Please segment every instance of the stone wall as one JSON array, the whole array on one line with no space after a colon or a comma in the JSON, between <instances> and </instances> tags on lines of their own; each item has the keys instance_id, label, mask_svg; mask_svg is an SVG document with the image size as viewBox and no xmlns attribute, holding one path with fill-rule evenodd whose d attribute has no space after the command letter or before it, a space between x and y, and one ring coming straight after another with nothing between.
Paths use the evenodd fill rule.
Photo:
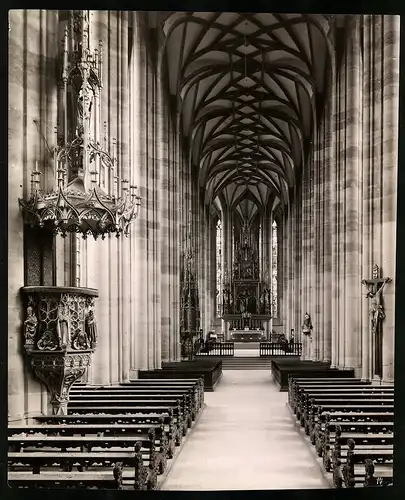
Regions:
<instances>
[{"instance_id":1,"label":"stone wall","mask_svg":"<svg viewBox=\"0 0 405 500\"><path fill-rule=\"evenodd\" d=\"M24 231L22 215L19 209L18 198L29 195L30 185L30 173L38 160L43 181L48 183L47 166L51 164L48 151L34 120L42 124L41 133L51 144L55 139L53 128L56 124L56 101L57 85L55 79L55 58L58 45L57 40L58 21L56 11L44 11L33 10L27 11L9 10L9 118L8 172L9 176L8 195L8 323L8 408L10 421L15 421L47 409L47 397L46 389L33 379L31 372L24 359L22 335L22 324L24 317L18 290L25 284L24 261Z\"/></svg>"},{"instance_id":2,"label":"stone wall","mask_svg":"<svg viewBox=\"0 0 405 500\"><path fill-rule=\"evenodd\" d=\"M285 223L287 233L284 249L292 252L291 258L285 255L284 268L286 275L284 286L287 309L285 318L287 327L300 332L305 310L311 314L314 329L313 342L305 342L304 359L332 361L332 366L355 368L358 375L367 378L373 378L373 340L371 336L367 301L361 279L371 279L373 265L377 263L383 275L394 279L384 290L385 320L383 324L383 381L393 380L394 346L394 317L396 238L396 217L399 71L399 16L349 16L345 27L333 30L331 40L334 57L329 95L312 141L311 151L302 171L302 182L297 186L294 201Z\"/></svg>"}]
</instances>

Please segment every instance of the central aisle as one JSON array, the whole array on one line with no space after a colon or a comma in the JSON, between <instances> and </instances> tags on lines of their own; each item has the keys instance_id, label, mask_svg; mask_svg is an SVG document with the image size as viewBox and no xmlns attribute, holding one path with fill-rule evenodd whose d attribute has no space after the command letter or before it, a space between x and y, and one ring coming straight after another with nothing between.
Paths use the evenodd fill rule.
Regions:
<instances>
[{"instance_id":1,"label":"central aisle","mask_svg":"<svg viewBox=\"0 0 405 500\"><path fill-rule=\"evenodd\" d=\"M328 488L327 484L307 445L294 427L286 405L287 393L279 393L273 382L269 371L260 370L238 371L224 371L222 379L213 393L205 393L205 401L207 405L180 453L162 489L167 490L223 490Z\"/></svg>"}]
</instances>

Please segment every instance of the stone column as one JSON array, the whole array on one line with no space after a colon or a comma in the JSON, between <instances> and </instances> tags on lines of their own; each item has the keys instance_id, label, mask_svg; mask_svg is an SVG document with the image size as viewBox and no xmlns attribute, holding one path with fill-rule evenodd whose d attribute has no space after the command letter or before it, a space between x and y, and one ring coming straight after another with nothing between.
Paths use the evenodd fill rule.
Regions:
<instances>
[{"instance_id":1,"label":"stone column","mask_svg":"<svg viewBox=\"0 0 405 500\"><path fill-rule=\"evenodd\" d=\"M339 361L338 349L339 343L339 270L338 247L339 235L338 214L339 170L340 148L338 132L339 132L339 113L340 109L339 100L339 94L338 75L336 71L333 76L331 102L331 117L329 125L329 132L334 139L331 148L331 179L329 188L330 198L330 202L328 211L331 227L331 280L332 284L331 301L331 367L334 368L338 367Z\"/></svg>"},{"instance_id":2,"label":"stone column","mask_svg":"<svg viewBox=\"0 0 405 500\"><path fill-rule=\"evenodd\" d=\"M131 98L131 119L130 123L131 129L131 163L135 171L134 174L142 200L138 219L130 237L133 244L133 252L131 258L134 265L132 274L133 308L134 313L131 323L131 339L133 355L132 360L134 364L131 368L141 370L148 369L148 341L149 335L148 312L147 237L147 231L149 212L151 201L148 195L147 172L146 137L147 131L146 127L147 101L146 35L147 27L144 20L145 12L132 12L132 51L130 65L130 70L132 79Z\"/></svg>"},{"instance_id":3,"label":"stone column","mask_svg":"<svg viewBox=\"0 0 405 500\"><path fill-rule=\"evenodd\" d=\"M160 210L161 214L161 287L160 291L161 297L161 349L162 361L170 361L170 325L171 321L170 306L170 297L171 275L170 257L172 241L170 237L170 226L173 222L169 204L170 192L172 188L170 184L170 169L168 155L167 107L165 105L166 96L164 90L164 76L160 70L157 76L158 91L157 96L157 161L159 162L160 178L161 206ZM161 70L161 66L157 67Z\"/></svg>"},{"instance_id":4,"label":"stone column","mask_svg":"<svg viewBox=\"0 0 405 500\"><path fill-rule=\"evenodd\" d=\"M400 17L393 15L383 16L383 26L382 93L383 108L382 125L383 163L382 202L382 261L383 275L394 278L392 282L388 284L384 290L384 303L386 318L383 324L383 382L394 382L395 330L395 300L396 248L396 227L398 152L399 113L399 58L400 36Z\"/></svg>"},{"instance_id":5,"label":"stone column","mask_svg":"<svg viewBox=\"0 0 405 500\"><path fill-rule=\"evenodd\" d=\"M311 185L313 194L311 208L311 225L314 230L311 233L311 280L312 286L311 309L313 316L313 330L311 346L312 347L311 358L314 361L318 361L320 356L320 338L323 333L321 329L321 320L320 316L322 313L320 299L321 247L323 227L321 224L320 191L321 187L320 172L320 130L321 124L318 124L313 136L312 167L312 174Z\"/></svg>"},{"instance_id":6,"label":"stone column","mask_svg":"<svg viewBox=\"0 0 405 500\"><path fill-rule=\"evenodd\" d=\"M23 220L18 203L18 199L29 194L29 173L24 171L24 163L29 166L35 159L35 152L28 146L35 131L34 124L28 124L26 103L28 90L26 86L28 67L28 63L32 61L32 57L28 57L28 16L27 11L15 10L9 10L9 72L8 89L9 93L8 112L8 250L8 403L8 422L15 422L23 419L25 410L24 360L22 349L22 323L24 319L20 297L19 290L24 284L24 263ZM29 135L25 136L20 133L28 126ZM28 152L28 158L24 158Z\"/></svg>"},{"instance_id":7,"label":"stone column","mask_svg":"<svg viewBox=\"0 0 405 500\"><path fill-rule=\"evenodd\" d=\"M322 360L326 362L331 362L332 342L332 253L333 216L332 197L331 187L332 183L333 161L335 142L334 135L332 129L335 113L335 103L333 95L333 85L332 87L328 105L324 112L323 135L325 144L324 157L324 164L323 168L324 172L323 187L323 224L324 230L323 251L323 329L323 355Z\"/></svg>"},{"instance_id":8,"label":"stone column","mask_svg":"<svg viewBox=\"0 0 405 500\"><path fill-rule=\"evenodd\" d=\"M120 156L122 176L126 179L131 180L131 173L129 170L129 131L128 124L130 119L129 100L128 50L128 27L130 12L120 12L121 23L120 42L120 72L121 76L120 81L121 85L120 89L121 93L120 108ZM119 274L121 308L120 313L121 346L120 355L121 360L120 367L119 380L124 382L129 381L130 359L130 276L128 269L130 261L130 245L129 238L123 237L120 241L120 248L119 253L121 256ZM130 230L133 231L137 221L135 221ZM134 185L131 181L129 185Z\"/></svg>"},{"instance_id":9,"label":"stone column","mask_svg":"<svg viewBox=\"0 0 405 500\"><path fill-rule=\"evenodd\" d=\"M156 160L156 150L157 146L156 135L157 125L156 115L157 95L156 54L157 48L156 31L152 32L145 19L145 28L148 41L147 47L146 70L146 86L147 108L145 115L146 123L145 131L146 135L147 182L145 186L148 198L147 207L147 282L148 340L148 369L161 368L161 309L160 296L161 286L160 282L161 270L161 260L160 195L161 185L159 164Z\"/></svg>"},{"instance_id":10,"label":"stone column","mask_svg":"<svg viewBox=\"0 0 405 500\"><path fill-rule=\"evenodd\" d=\"M345 346L344 367L359 369L360 364L359 353L360 326L359 321L359 313L361 286L359 251L359 171L361 167L361 133L360 135L362 105L361 100L361 64L359 47L360 43L360 19L356 16L352 19L353 25L348 41L345 72L346 84L345 95L341 97L346 100L345 133L346 131L345 163L346 167L344 184L345 202L345 214L344 218L345 240L344 254L345 258L345 321L344 326Z\"/></svg>"},{"instance_id":11,"label":"stone column","mask_svg":"<svg viewBox=\"0 0 405 500\"><path fill-rule=\"evenodd\" d=\"M363 64L364 92L363 105L364 109L363 122L363 144L362 193L362 240L363 244L362 261L363 278L369 278L373 264L371 256L372 248L372 203L373 199L372 170L371 139L373 135L372 108L372 82L371 57L373 49L372 44L372 22L373 16L364 16L363 25L363 41L364 51ZM361 349L362 355L362 372L361 377L364 381L372 379L372 366L373 352L371 348L372 342L372 337L369 313L369 302L365 295L365 289L363 289L361 296L361 309L362 343Z\"/></svg>"},{"instance_id":12,"label":"stone column","mask_svg":"<svg viewBox=\"0 0 405 500\"><path fill-rule=\"evenodd\" d=\"M173 205L175 216L173 227L173 240L176 244L174 255L173 270L175 277L174 283L173 306L173 315L175 319L173 345L174 353L174 357L173 361L180 361L181 356L180 345L180 281L181 261L180 263L181 254L180 250L183 243L183 225L182 216L183 212L182 207L183 200L182 191L181 151L180 134L180 124L178 118L178 111L176 107L176 114L174 118L174 172L174 185L176 186L175 195L173 198Z\"/></svg>"}]
</instances>

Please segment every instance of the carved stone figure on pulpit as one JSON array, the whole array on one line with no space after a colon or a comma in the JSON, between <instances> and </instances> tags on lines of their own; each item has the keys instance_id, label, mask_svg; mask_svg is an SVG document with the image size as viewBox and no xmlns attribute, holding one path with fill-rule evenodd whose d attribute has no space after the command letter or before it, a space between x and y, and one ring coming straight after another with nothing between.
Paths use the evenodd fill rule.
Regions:
<instances>
[{"instance_id":1,"label":"carved stone figure on pulpit","mask_svg":"<svg viewBox=\"0 0 405 500\"><path fill-rule=\"evenodd\" d=\"M69 338L70 336L69 331L70 327L69 322L69 315L67 309L65 305L60 305L58 309L57 325L56 329L60 346L62 349L66 348L69 342Z\"/></svg>"},{"instance_id":2,"label":"carved stone figure on pulpit","mask_svg":"<svg viewBox=\"0 0 405 500\"><path fill-rule=\"evenodd\" d=\"M72 345L73 349L78 350L84 350L89 349L90 346L88 337L84 331L80 329L73 341Z\"/></svg>"},{"instance_id":3,"label":"carved stone figure on pulpit","mask_svg":"<svg viewBox=\"0 0 405 500\"><path fill-rule=\"evenodd\" d=\"M96 323L93 309L90 308L87 314L86 321L86 331L89 343L91 348L95 348L96 344L97 346L98 336L97 327Z\"/></svg>"},{"instance_id":4,"label":"carved stone figure on pulpit","mask_svg":"<svg viewBox=\"0 0 405 500\"><path fill-rule=\"evenodd\" d=\"M27 316L24 322L24 326L25 346L35 346L35 338L37 330L38 324L38 320L36 316L32 307L28 305L27 310Z\"/></svg>"}]
</instances>

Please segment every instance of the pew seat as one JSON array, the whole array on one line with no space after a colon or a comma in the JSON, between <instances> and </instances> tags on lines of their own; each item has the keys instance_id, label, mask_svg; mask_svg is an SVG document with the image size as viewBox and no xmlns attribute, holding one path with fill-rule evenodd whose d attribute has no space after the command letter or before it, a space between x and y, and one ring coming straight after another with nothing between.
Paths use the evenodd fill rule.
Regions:
<instances>
[{"instance_id":1,"label":"pew seat","mask_svg":"<svg viewBox=\"0 0 405 500\"><path fill-rule=\"evenodd\" d=\"M384 464L376 464L375 469L374 476L376 480L377 486L391 486L393 482L393 465L389 463ZM354 473L355 487L365 487L365 470L364 465L360 464L355 464Z\"/></svg>"},{"instance_id":2,"label":"pew seat","mask_svg":"<svg viewBox=\"0 0 405 500\"><path fill-rule=\"evenodd\" d=\"M96 416L105 415L119 415L122 420L128 414L128 421L129 423L132 415L142 414L146 415L159 413L163 414L167 413L171 410L177 430L177 440L176 444L180 444L179 441L180 437L187 435L188 422L184 420L181 410L178 406L123 406L119 405L115 407L110 405L100 406L79 406L72 408L68 406L68 415L79 416L77 415L87 416L92 414Z\"/></svg>"},{"instance_id":3,"label":"pew seat","mask_svg":"<svg viewBox=\"0 0 405 500\"><path fill-rule=\"evenodd\" d=\"M107 471L96 473L94 471L84 472L45 471L40 474L34 474L23 471L8 471L8 483L11 488L41 488L64 489L104 489L111 490L122 489L122 467L116 465L112 471Z\"/></svg>"},{"instance_id":4,"label":"pew seat","mask_svg":"<svg viewBox=\"0 0 405 500\"><path fill-rule=\"evenodd\" d=\"M151 447L151 442L155 442L148 432L134 436L99 436L95 435L77 436L58 436L42 434L43 435L13 435L8 438L9 451L19 451L32 447L39 448L57 448L61 450L65 450L75 448L80 448L86 451L90 451L96 448L127 448L134 447L137 442L141 443L143 448L147 449Z\"/></svg>"},{"instance_id":5,"label":"pew seat","mask_svg":"<svg viewBox=\"0 0 405 500\"><path fill-rule=\"evenodd\" d=\"M119 413L113 414L97 414L92 413L88 414L65 415L41 416L36 417L36 420L41 423L60 425L77 425L81 424L100 425L104 425L108 424L115 425L117 424L122 425L126 424L130 425L137 424L160 424L163 422L167 427L174 440L176 445L180 445L183 432L177 425L176 419L173 415L173 409L168 409L164 413L153 413L139 414L133 413L123 414Z\"/></svg>"},{"instance_id":6,"label":"pew seat","mask_svg":"<svg viewBox=\"0 0 405 500\"><path fill-rule=\"evenodd\" d=\"M27 466L31 468L34 474L39 474L42 467L51 467L56 465L67 471L71 471L73 467L83 468L87 468L95 465L104 467L118 462L122 462L123 466L132 466L134 459L134 451L111 450L102 452L100 451L95 452L63 451L45 451L35 450L37 451L8 452L8 462L11 470L17 466ZM143 461L145 465L149 465L149 455L148 450L143 450L142 455Z\"/></svg>"},{"instance_id":7,"label":"pew seat","mask_svg":"<svg viewBox=\"0 0 405 500\"><path fill-rule=\"evenodd\" d=\"M329 428L332 433L336 430L336 426L340 426L344 434L347 432L357 432L361 434L377 433L382 434L391 433L393 430L394 424L393 422L359 421L340 421L336 419L332 420L329 420Z\"/></svg>"},{"instance_id":8,"label":"pew seat","mask_svg":"<svg viewBox=\"0 0 405 500\"><path fill-rule=\"evenodd\" d=\"M334 414L336 410L341 413L345 410L349 413L352 412L358 413L367 412L371 412L375 414L379 413L383 413L387 412L392 414L394 410L393 402L389 402L385 401L381 404L375 404L375 402L368 404L362 404L363 400L359 402L350 401L349 403L341 405L342 401L336 400L339 401L335 404L330 402L328 403L322 402L321 407L322 411L330 412Z\"/></svg>"},{"instance_id":9,"label":"pew seat","mask_svg":"<svg viewBox=\"0 0 405 500\"><path fill-rule=\"evenodd\" d=\"M361 444L366 446L371 445L378 445L378 444L383 446L388 445L393 445L394 437L393 433L384 433L378 434L364 433L342 432L341 436L343 443L347 443L347 439L353 439L356 445L356 450ZM331 432L330 435L330 442L334 444L335 438L335 434Z\"/></svg>"},{"instance_id":10,"label":"pew seat","mask_svg":"<svg viewBox=\"0 0 405 500\"><path fill-rule=\"evenodd\" d=\"M366 422L383 422L389 424L393 422L394 414L392 410L385 412L372 412L362 411L364 412L350 411L345 412L343 411L336 411L330 414L332 419L338 422Z\"/></svg>"},{"instance_id":11,"label":"pew seat","mask_svg":"<svg viewBox=\"0 0 405 500\"><path fill-rule=\"evenodd\" d=\"M29 435L66 436L89 436L93 435L110 437L111 436L145 436L152 428L157 438L154 443L158 446L162 446L168 458L173 458L175 444L173 436L169 426L163 423L153 424L116 424L109 423L105 424L43 424L26 426L26 425L10 425L7 430L9 437L20 434Z\"/></svg>"}]
</instances>

